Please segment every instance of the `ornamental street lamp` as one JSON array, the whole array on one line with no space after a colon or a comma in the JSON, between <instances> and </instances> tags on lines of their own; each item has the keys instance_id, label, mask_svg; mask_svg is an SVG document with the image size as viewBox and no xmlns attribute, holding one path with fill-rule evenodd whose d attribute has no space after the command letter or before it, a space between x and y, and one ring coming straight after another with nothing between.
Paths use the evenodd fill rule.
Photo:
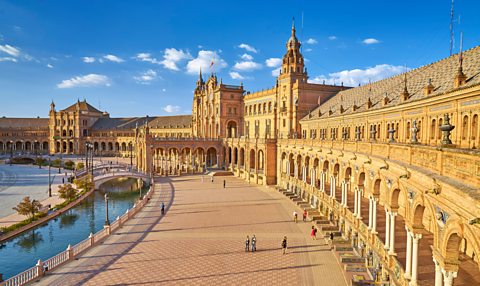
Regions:
<instances>
[{"instance_id":1,"label":"ornamental street lamp","mask_svg":"<svg viewBox=\"0 0 480 286\"><path fill-rule=\"evenodd\" d=\"M53 196L52 195L51 190L51 158L49 154L48 159L48 189L49 197Z\"/></svg>"},{"instance_id":2,"label":"ornamental street lamp","mask_svg":"<svg viewBox=\"0 0 480 286\"><path fill-rule=\"evenodd\" d=\"M9 141L10 143L10 166L12 166L13 154L13 141Z\"/></svg>"},{"instance_id":3,"label":"ornamental street lamp","mask_svg":"<svg viewBox=\"0 0 480 286\"><path fill-rule=\"evenodd\" d=\"M106 212L106 216L105 225L108 226L110 225L108 211L108 195L106 192L105 194L104 198L105 196Z\"/></svg>"},{"instance_id":4,"label":"ornamental street lamp","mask_svg":"<svg viewBox=\"0 0 480 286\"><path fill-rule=\"evenodd\" d=\"M134 170L133 169L133 156L132 152L133 146L130 142L129 144L130 158L130 171Z\"/></svg>"}]
</instances>

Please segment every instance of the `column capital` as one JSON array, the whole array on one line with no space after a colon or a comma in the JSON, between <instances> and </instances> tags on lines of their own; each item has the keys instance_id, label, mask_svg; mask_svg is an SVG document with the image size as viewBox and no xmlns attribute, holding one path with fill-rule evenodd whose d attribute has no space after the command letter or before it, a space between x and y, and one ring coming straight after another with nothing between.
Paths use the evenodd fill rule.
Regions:
<instances>
[{"instance_id":1,"label":"column capital","mask_svg":"<svg viewBox=\"0 0 480 286\"><path fill-rule=\"evenodd\" d=\"M413 234L414 243L418 243L418 241L422 238L422 234L411 233Z\"/></svg>"}]
</instances>

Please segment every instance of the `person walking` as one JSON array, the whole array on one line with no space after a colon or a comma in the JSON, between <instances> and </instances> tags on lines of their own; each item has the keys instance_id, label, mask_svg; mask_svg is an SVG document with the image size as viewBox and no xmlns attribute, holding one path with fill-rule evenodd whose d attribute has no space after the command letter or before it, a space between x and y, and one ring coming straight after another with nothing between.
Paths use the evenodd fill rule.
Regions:
<instances>
[{"instance_id":1,"label":"person walking","mask_svg":"<svg viewBox=\"0 0 480 286\"><path fill-rule=\"evenodd\" d=\"M313 240L316 240L316 235L317 229L313 226L312 225L311 236Z\"/></svg>"},{"instance_id":2,"label":"person walking","mask_svg":"<svg viewBox=\"0 0 480 286\"><path fill-rule=\"evenodd\" d=\"M303 216L303 222L306 222L307 217L307 213L306 209L304 209Z\"/></svg>"},{"instance_id":3,"label":"person walking","mask_svg":"<svg viewBox=\"0 0 480 286\"><path fill-rule=\"evenodd\" d=\"M298 215L298 214L295 209L293 212L293 219L295 223L297 223Z\"/></svg>"},{"instance_id":4,"label":"person walking","mask_svg":"<svg viewBox=\"0 0 480 286\"><path fill-rule=\"evenodd\" d=\"M330 232L330 240L333 244L334 235L333 232Z\"/></svg>"},{"instance_id":5,"label":"person walking","mask_svg":"<svg viewBox=\"0 0 480 286\"><path fill-rule=\"evenodd\" d=\"M282 246L284 256L286 254L287 246L287 238L288 237L284 236L281 246Z\"/></svg>"},{"instance_id":6,"label":"person walking","mask_svg":"<svg viewBox=\"0 0 480 286\"><path fill-rule=\"evenodd\" d=\"M250 239L248 235L247 236L245 242L245 252L249 252Z\"/></svg>"},{"instance_id":7,"label":"person walking","mask_svg":"<svg viewBox=\"0 0 480 286\"><path fill-rule=\"evenodd\" d=\"M164 202L162 202L161 207L161 214L164 215L165 213L165 206Z\"/></svg>"},{"instance_id":8,"label":"person walking","mask_svg":"<svg viewBox=\"0 0 480 286\"><path fill-rule=\"evenodd\" d=\"M253 235L251 241L251 251L254 252L256 251L256 237L257 236Z\"/></svg>"},{"instance_id":9,"label":"person walking","mask_svg":"<svg viewBox=\"0 0 480 286\"><path fill-rule=\"evenodd\" d=\"M212 184L214 182L214 178L212 174L211 181Z\"/></svg>"},{"instance_id":10,"label":"person walking","mask_svg":"<svg viewBox=\"0 0 480 286\"><path fill-rule=\"evenodd\" d=\"M226 188L226 180L223 180L223 188Z\"/></svg>"}]
</instances>

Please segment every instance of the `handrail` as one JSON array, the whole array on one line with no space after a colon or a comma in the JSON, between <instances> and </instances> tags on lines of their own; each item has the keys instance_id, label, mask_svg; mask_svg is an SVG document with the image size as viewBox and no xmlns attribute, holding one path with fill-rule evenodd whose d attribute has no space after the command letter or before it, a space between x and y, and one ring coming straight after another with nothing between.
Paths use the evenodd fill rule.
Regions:
<instances>
[{"instance_id":1,"label":"handrail","mask_svg":"<svg viewBox=\"0 0 480 286\"><path fill-rule=\"evenodd\" d=\"M0 286L17 286L24 285L36 279L40 278L46 274L46 272L50 271L73 259L81 253L95 246L98 242L112 234L116 230L120 228L127 220L131 218L145 206L153 195L154 191L154 181L153 178L148 192L141 200L136 203L123 215L115 220L111 225L107 225L95 234L90 234L90 236L72 247L69 245L67 249L44 261L38 260L36 265L0 283Z\"/></svg>"}]
</instances>

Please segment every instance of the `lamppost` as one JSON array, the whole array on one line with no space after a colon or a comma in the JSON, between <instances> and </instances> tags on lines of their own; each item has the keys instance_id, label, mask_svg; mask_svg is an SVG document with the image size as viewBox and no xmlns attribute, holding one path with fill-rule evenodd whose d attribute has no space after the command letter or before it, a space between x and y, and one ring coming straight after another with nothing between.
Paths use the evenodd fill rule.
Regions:
<instances>
[{"instance_id":1,"label":"lamppost","mask_svg":"<svg viewBox=\"0 0 480 286\"><path fill-rule=\"evenodd\" d=\"M105 225L108 226L110 225L108 211L108 194L106 193L104 197L105 197L106 209L106 216Z\"/></svg>"},{"instance_id":2,"label":"lamppost","mask_svg":"<svg viewBox=\"0 0 480 286\"><path fill-rule=\"evenodd\" d=\"M133 159L132 152L133 146L130 142L129 144L130 158L130 171L134 170L133 169Z\"/></svg>"},{"instance_id":3,"label":"lamppost","mask_svg":"<svg viewBox=\"0 0 480 286\"><path fill-rule=\"evenodd\" d=\"M51 157L52 156L48 155L48 189L49 197L51 197L52 196L51 191Z\"/></svg>"},{"instance_id":4,"label":"lamppost","mask_svg":"<svg viewBox=\"0 0 480 286\"><path fill-rule=\"evenodd\" d=\"M10 166L12 166L13 154L13 142L12 140L8 142L10 142Z\"/></svg>"}]
</instances>

